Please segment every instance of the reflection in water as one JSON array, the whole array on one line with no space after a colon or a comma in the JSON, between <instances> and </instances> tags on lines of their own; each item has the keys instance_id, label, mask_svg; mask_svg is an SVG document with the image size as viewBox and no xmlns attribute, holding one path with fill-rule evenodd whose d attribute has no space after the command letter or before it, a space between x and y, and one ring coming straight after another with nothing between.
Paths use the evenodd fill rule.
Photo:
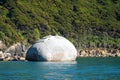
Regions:
<instances>
[{"instance_id":1,"label":"reflection in water","mask_svg":"<svg viewBox=\"0 0 120 80\"><path fill-rule=\"evenodd\" d=\"M42 79L51 79L51 80L53 79L58 80L62 80L60 79L64 80L63 79L71 80L74 76L75 75L74 72L73 70L72 72L73 68L75 69L77 62L38 62L40 63L36 63L36 68L37 72L36 70L35 72L37 76L37 80L39 80L42 76Z\"/></svg>"}]
</instances>

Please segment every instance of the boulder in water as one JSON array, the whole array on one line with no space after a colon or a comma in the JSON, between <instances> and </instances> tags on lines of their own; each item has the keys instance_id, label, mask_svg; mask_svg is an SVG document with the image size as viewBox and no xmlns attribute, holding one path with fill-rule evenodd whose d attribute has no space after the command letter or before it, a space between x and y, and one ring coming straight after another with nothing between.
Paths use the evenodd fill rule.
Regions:
<instances>
[{"instance_id":1,"label":"boulder in water","mask_svg":"<svg viewBox=\"0 0 120 80\"><path fill-rule=\"evenodd\" d=\"M28 50L26 54L26 60L33 61L72 61L76 59L77 55L77 51L73 44L68 40L65 38L61 36L55 35L57 36L53 36L49 35L50 36L47 36L41 39L31 46Z\"/></svg>"}]
</instances>

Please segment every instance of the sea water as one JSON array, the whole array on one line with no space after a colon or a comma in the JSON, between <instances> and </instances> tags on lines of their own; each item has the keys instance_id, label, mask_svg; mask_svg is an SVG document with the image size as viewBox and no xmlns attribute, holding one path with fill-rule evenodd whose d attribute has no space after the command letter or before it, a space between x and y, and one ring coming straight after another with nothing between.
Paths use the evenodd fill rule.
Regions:
<instances>
[{"instance_id":1,"label":"sea water","mask_svg":"<svg viewBox=\"0 0 120 80\"><path fill-rule=\"evenodd\" d=\"M4 61L0 62L0 80L120 80L120 58L114 57L111 57L107 58L78 58L76 61L72 62L38 62L20 61L10 61L6 62Z\"/></svg>"}]
</instances>

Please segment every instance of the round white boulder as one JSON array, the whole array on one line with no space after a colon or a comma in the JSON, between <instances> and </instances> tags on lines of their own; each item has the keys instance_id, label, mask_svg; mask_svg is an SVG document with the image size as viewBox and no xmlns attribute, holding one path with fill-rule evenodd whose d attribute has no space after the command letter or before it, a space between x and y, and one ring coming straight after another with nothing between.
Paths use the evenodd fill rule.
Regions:
<instances>
[{"instance_id":1,"label":"round white boulder","mask_svg":"<svg viewBox=\"0 0 120 80\"><path fill-rule=\"evenodd\" d=\"M65 38L57 35L55 36L48 35L50 36L47 36L41 39L31 46L28 50L26 54L26 60L33 61L72 61L76 59L77 55L77 51L73 44L68 40Z\"/></svg>"}]
</instances>

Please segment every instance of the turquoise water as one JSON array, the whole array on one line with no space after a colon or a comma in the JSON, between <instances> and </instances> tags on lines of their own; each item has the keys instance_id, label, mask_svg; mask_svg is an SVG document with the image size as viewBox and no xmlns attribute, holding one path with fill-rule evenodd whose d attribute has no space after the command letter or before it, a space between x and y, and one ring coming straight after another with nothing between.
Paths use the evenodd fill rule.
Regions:
<instances>
[{"instance_id":1,"label":"turquoise water","mask_svg":"<svg viewBox=\"0 0 120 80\"><path fill-rule=\"evenodd\" d=\"M120 58L114 58L110 57L112 58L78 58L76 62L23 62L17 61L19 62L14 61L4 62L0 62L0 80L120 80Z\"/></svg>"}]
</instances>

